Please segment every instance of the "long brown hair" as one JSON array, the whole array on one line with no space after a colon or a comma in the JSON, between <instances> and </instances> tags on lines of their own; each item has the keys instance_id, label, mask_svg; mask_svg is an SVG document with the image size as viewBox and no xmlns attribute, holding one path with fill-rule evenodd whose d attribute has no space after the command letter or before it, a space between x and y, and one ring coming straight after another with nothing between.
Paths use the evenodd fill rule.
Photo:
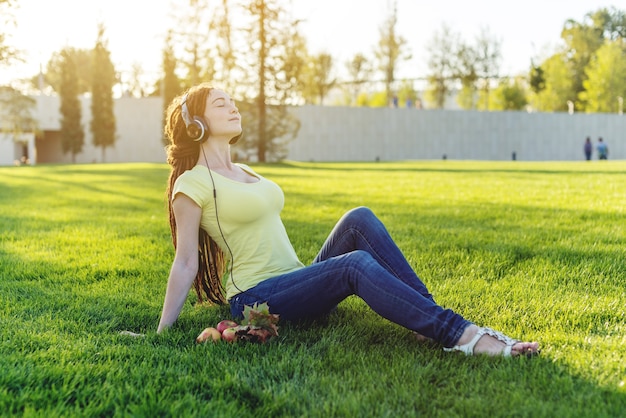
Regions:
<instances>
[{"instance_id":1,"label":"long brown hair","mask_svg":"<svg viewBox=\"0 0 626 418\"><path fill-rule=\"evenodd\" d=\"M166 148L167 154L167 162L171 167L166 194L168 202L169 214L169 219L173 245L177 247L176 232L176 222L173 211L172 203L172 192L175 181L181 174L195 166L198 162L201 143L193 141L187 134L185 123L182 117L181 103L183 95L177 97L171 102L166 111L165 130L169 143ZM224 290L221 281L225 268L224 254L215 242L201 227L199 232L198 255L199 259L198 270L194 283L194 288L200 303L206 300L218 304L226 304ZM191 115L204 115L207 99L212 87L206 83L190 88L187 92L186 104Z\"/></svg>"}]
</instances>

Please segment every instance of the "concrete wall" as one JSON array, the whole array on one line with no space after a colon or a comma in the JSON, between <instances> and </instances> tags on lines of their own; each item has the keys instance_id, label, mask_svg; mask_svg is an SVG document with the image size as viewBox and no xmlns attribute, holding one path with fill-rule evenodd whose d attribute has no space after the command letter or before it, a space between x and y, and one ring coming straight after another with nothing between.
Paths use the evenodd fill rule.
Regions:
<instances>
[{"instance_id":1,"label":"concrete wall","mask_svg":"<svg viewBox=\"0 0 626 418\"><path fill-rule=\"evenodd\" d=\"M400 109L386 108L382 109L306 106L294 109L302 123L298 138L289 145L289 159L308 161L373 161L377 158L384 160L427 159L442 159L445 154L448 159L510 160L514 151L518 160L580 160L584 158L582 146L586 136L590 136L594 145L600 135L608 145L610 159L626 159L626 116L611 114L499 112Z\"/></svg>"},{"instance_id":2,"label":"concrete wall","mask_svg":"<svg viewBox=\"0 0 626 418\"><path fill-rule=\"evenodd\" d=\"M422 159L442 159L444 155L449 159L510 160L514 151L518 160L580 160L584 158L582 148L585 137L590 136L595 144L601 135L609 146L609 159L626 159L626 116L614 114L491 112L448 110L427 110L400 108L371 108L304 106L292 109L302 123L298 137L288 145L288 159L303 161L360 161ZM106 148L104 162L164 162L166 158L161 138L162 100L158 98L121 98L114 100L118 139L114 148ZM71 156L61 152L59 101L58 97L36 96L37 103L36 116L43 134L36 142L38 162L71 163ZM76 163L103 162L101 149L93 146L90 130L90 98L82 98L82 122L85 132L85 145L82 153L76 156ZM0 164L13 164L12 154L10 158L0 158ZM2 145L1 154L10 152Z\"/></svg>"},{"instance_id":3,"label":"concrete wall","mask_svg":"<svg viewBox=\"0 0 626 418\"><path fill-rule=\"evenodd\" d=\"M31 164L36 162L36 155L35 136L31 133L21 134L18 138L14 138L13 134L5 133L0 132L0 166L4 166L17 164L21 164L25 162Z\"/></svg>"}]
</instances>

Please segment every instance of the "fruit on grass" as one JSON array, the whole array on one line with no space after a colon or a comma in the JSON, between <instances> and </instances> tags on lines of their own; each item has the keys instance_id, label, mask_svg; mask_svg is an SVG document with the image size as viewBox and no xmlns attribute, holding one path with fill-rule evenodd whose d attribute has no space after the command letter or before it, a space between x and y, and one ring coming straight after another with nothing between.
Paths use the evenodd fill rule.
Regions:
<instances>
[{"instance_id":1,"label":"fruit on grass","mask_svg":"<svg viewBox=\"0 0 626 418\"><path fill-rule=\"evenodd\" d=\"M202 343L208 341L215 342L219 341L222 337L221 334L216 328L212 327L207 327L209 328L206 328L200 333L196 339L197 344L198 343Z\"/></svg>"},{"instance_id":2,"label":"fruit on grass","mask_svg":"<svg viewBox=\"0 0 626 418\"><path fill-rule=\"evenodd\" d=\"M237 327L238 325L235 321L229 320L223 320L218 323L216 327L219 332L222 333L228 328Z\"/></svg>"},{"instance_id":3,"label":"fruit on grass","mask_svg":"<svg viewBox=\"0 0 626 418\"><path fill-rule=\"evenodd\" d=\"M270 313L267 303L257 304L250 306L244 306L244 325L238 325L235 321L229 320L222 320L214 327L205 328L196 340L199 343L209 341L215 342L222 339L228 342L243 341L257 343L264 343L273 337L278 336L278 325L279 315Z\"/></svg>"},{"instance_id":4,"label":"fruit on grass","mask_svg":"<svg viewBox=\"0 0 626 418\"><path fill-rule=\"evenodd\" d=\"M224 330L221 335L222 335L222 339L223 339L228 342L233 342L237 340L238 338L237 334L238 330L238 327L229 327Z\"/></svg>"}]
</instances>

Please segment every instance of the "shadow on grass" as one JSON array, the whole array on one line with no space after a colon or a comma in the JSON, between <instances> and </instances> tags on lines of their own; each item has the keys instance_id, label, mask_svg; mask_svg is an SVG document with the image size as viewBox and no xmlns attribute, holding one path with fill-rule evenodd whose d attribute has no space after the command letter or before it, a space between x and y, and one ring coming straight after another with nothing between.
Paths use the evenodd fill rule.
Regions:
<instances>
[{"instance_id":1,"label":"shadow on grass","mask_svg":"<svg viewBox=\"0 0 626 418\"><path fill-rule=\"evenodd\" d=\"M506 174L528 172L533 174L552 175L574 174L578 176L605 174L624 176L626 172L614 165L603 168L600 161L593 169L577 170L571 170L560 168L568 162L497 162L502 168L486 167L489 162L485 161L485 167L476 166L471 168L455 165L454 161L447 163L436 161L392 161L375 164L368 162L353 162L303 163L286 161L279 163L254 164L255 169L261 171L265 168L290 168L305 171L358 172L401 172L414 173L418 172L437 173L465 173ZM531 168L526 164L533 164ZM427 167L430 163L433 167ZM306 177L306 173L300 176ZM411 164L419 164L419 166Z\"/></svg>"}]
</instances>

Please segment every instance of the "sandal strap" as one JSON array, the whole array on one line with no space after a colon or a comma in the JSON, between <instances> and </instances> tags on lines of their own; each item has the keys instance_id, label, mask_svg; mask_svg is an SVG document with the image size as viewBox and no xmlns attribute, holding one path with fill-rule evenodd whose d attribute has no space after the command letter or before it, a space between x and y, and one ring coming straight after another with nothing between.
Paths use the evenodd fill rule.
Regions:
<instances>
[{"instance_id":1,"label":"sandal strap","mask_svg":"<svg viewBox=\"0 0 626 418\"><path fill-rule=\"evenodd\" d=\"M476 344L485 334L493 337L504 343L505 347L502 353L502 356L507 357L511 357L512 346L519 341L509 337L502 333L487 327L480 327L475 335L470 342L462 345L458 345L448 348L444 347L444 351L460 351L467 355L474 355L474 349Z\"/></svg>"}]
</instances>

